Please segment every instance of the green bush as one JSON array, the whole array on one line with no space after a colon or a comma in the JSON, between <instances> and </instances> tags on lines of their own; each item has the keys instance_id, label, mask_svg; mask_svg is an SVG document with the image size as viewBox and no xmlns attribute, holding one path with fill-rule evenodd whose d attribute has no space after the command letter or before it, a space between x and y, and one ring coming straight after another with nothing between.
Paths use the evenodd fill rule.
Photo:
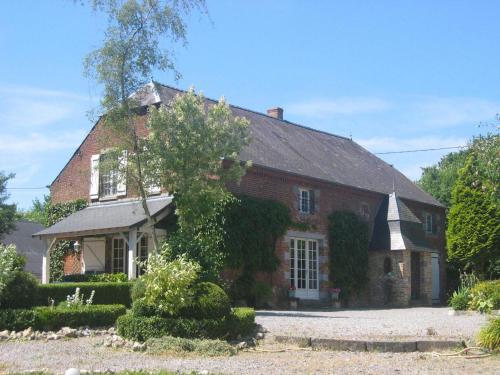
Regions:
<instances>
[{"instance_id":1,"label":"green bush","mask_svg":"<svg viewBox=\"0 0 500 375\"><path fill-rule=\"evenodd\" d=\"M272 287L267 283L260 281L256 281L254 287L255 303L257 307L263 307L267 305L269 301L272 297Z\"/></svg>"},{"instance_id":2,"label":"green bush","mask_svg":"<svg viewBox=\"0 0 500 375\"><path fill-rule=\"evenodd\" d=\"M493 280L491 281L486 281L480 282L474 285L470 292L471 298L469 305L470 309L483 312L488 312L494 309L500 309L500 280Z\"/></svg>"},{"instance_id":3,"label":"green bush","mask_svg":"<svg viewBox=\"0 0 500 375\"><path fill-rule=\"evenodd\" d=\"M33 306L37 300L38 288L38 281L32 274L22 271L17 271L7 283L5 288L0 298L0 308L5 309L11 309L28 308Z\"/></svg>"},{"instance_id":4,"label":"green bush","mask_svg":"<svg viewBox=\"0 0 500 375\"><path fill-rule=\"evenodd\" d=\"M483 347L496 351L500 350L500 317L496 317L498 318L491 319L487 325L481 329L478 335L478 343Z\"/></svg>"},{"instance_id":5,"label":"green bush","mask_svg":"<svg viewBox=\"0 0 500 375\"><path fill-rule=\"evenodd\" d=\"M161 313L157 308L155 305L148 304L144 299L136 299L132 304L131 312L134 316L141 317L149 317L158 315L160 317Z\"/></svg>"},{"instance_id":6,"label":"green bush","mask_svg":"<svg viewBox=\"0 0 500 375\"><path fill-rule=\"evenodd\" d=\"M141 277L134 281L131 290L131 300L134 301L144 297L146 289L146 285Z\"/></svg>"},{"instance_id":7,"label":"green bush","mask_svg":"<svg viewBox=\"0 0 500 375\"><path fill-rule=\"evenodd\" d=\"M72 274L63 276L62 279L63 282L128 282L128 276L124 273L87 273L85 274Z\"/></svg>"},{"instance_id":8,"label":"green bush","mask_svg":"<svg viewBox=\"0 0 500 375\"><path fill-rule=\"evenodd\" d=\"M152 338L147 340L147 351L154 354L169 354L173 353L175 354L194 353L205 356L230 356L236 354L236 349L231 345L225 341L219 340L188 339L184 338L167 336L159 338Z\"/></svg>"},{"instance_id":9,"label":"green bush","mask_svg":"<svg viewBox=\"0 0 500 375\"><path fill-rule=\"evenodd\" d=\"M49 305L49 300L53 299L56 304L66 300L67 296L75 293L76 288L80 288L80 292L87 297L91 294L92 290L95 290L95 295L93 301L94 304L100 304L104 305L109 304L121 304L129 307L131 304L131 295L130 291L133 284L132 282L116 282L100 282L98 283L84 282L78 283L43 284L38 287L38 301L37 305L41 306L45 306Z\"/></svg>"},{"instance_id":10,"label":"green bush","mask_svg":"<svg viewBox=\"0 0 500 375\"><path fill-rule=\"evenodd\" d=\"M213 319L170 318L158 316L137 316L129 313L117 319L116 326L120 335L126 338L135 340L144 341L150 338L168 336L191 338L212 338L229 339L237 337L239 335L247 335L253 332L254 326L255 313L252 309L244 308L242 309L236 309L228 316L223 318Z\"/></svg>"},{"instance_id":11,"label":"green bush","mask_svg":"<svg viewBox=\"0 0 500 375\"><path fill-rule=\"evenodd\" d=\"M45 307L38 307L34 309L36 313L36 321L35 328L43 330L56 330L64 326L75 327L85 326L96 327L100 327L113 325L118 317L122 316L126 313L126 309L124 305L90 305L77 308L71 308L59 307L55 308Z\"/></svg>"},{"instance_id":12,"label":"green bush","mask_svg":"<svg viewBox=\"0 0 500 375\"><path fill-rule=\"evenodd\" d=\"M203 282L193 286L193 296L192 303L185 307L183 307L177 315L183 318L206 319L216 319L228 316L231 312L230 301L228 296L220 286L210 282Z\"/></svg>"},{"instance_id":13,"label":"green bush","mask_svg":"<svg viewBox=\"0 0 500 375\"><path fill-rule=\"evenodd\" d=\"M28 327L35 327L37 314L34 309L5 309L0 311L0 330L10 330L19 331L24 329Z\"/></svg>"},{"instance_id":14,"label":"green bush","mask_svg":"<svg viewBox=\"0 0 500 375\"><path fill-rule=\"evenodd\" d=\"M451 306L453 310L467 310L470 300L470 291L465 288L461 288L456 291L454 291L452 296L449 302L450 308Z\"/></svg>"}]
</instances>

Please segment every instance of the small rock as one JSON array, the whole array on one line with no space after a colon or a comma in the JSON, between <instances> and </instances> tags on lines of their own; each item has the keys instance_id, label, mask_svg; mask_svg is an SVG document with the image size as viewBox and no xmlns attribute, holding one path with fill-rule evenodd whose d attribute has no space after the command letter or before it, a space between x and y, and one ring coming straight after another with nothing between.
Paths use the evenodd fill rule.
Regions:
<instances>
[{"instance_id":1,"label":"small rock","mask_svg":"<svg viewBox=\"0 0 500 375\"><path fill-rule=\"evenodd\" d=\"M65 371L64 375L80 375L80 370L76 368L70 368Z\"/></svg>"},{"instance_id":2,"label":"small rock","mask_svg":"<svg viewBox=\"0 0 500 375\"><path fill-rule=\"evenodd\" d=\"M0 332L0 340L4 340L8 339L10 335L10 331L9 330L5 330Z\"/></svg>"},{"instance_id":3,"label":"small rock","mask_svg":"<svg viewBox=\"0 0 500 375\"><path fill-rule=\"evenodd\" d=\"M112 346L112 342L107 340L105 342L104 340L103 346L107 347L111 347Z\"/></svg>"},{"instance_id":4,"label":"small rock","mask_svg":"<svg viewBox=\"0 0 500 375\"><path fill-rule=\"evenodd\" d=\"M258 340L261 340L265 338L265 334L263 332L259 332L257 333L255 338Z\"/></svg>"},{"instance_id":5,"label":"small rock","mask_svg":"<svg viewBox=\"0 0 500 375\"><path fill-rule=\"evenodd\" d=\"M237 349L240 350L247 348L248 346L247 342L243 341L237 344Z\"/></svg>"},{"instance_id":6,"label":"small rock","mask_svg":"<svg viewBox=\"0 0 500 375\"><path fill-rule=\"evenodd\" d=\"M77 330L69 327L62 327L58 333L60 335L64 337L72 338L76 338L77 336Z\"/></svg>"},{"instance_id":7,"label":"small rock","mask_svg":"<svg viewBox=\"0 0 500 375\"><path fill-rule=\"evenodd\" d=\"M134 342L132 346L132 350L137 352L138 351L144 351L145 349L145 345L144 343Z\"/></svg>"},{"instance_id":8,"label":"small rock","mask_svg":"<svg viewBox=\"0 0 500 375\"><path fill-rule=\"evenodd\" d=\"M32 335L33 331L31 327L29 327L22 332L22 337L26 338Z\"/></svg>"},{"instance_id":9,"label":"small rock","mask_svg":"<svg viewBox=\"0 0 500 375\"><path fill-rule=\"evenodd\" d=\"M47 340L59 340L60 336L55 333L52 333L47 335Z\"/></svg>"},{"instance_id":10,"label":"small rock","mask_svg":"<svg viewBox=\"0 0 500 375\"><path fill-rule=\"evenodd\" d=\"M115 328L113 327L109 328L107 331L107 333L112 334L116 333L115 332Z\"/></svg>"}]
</instances>

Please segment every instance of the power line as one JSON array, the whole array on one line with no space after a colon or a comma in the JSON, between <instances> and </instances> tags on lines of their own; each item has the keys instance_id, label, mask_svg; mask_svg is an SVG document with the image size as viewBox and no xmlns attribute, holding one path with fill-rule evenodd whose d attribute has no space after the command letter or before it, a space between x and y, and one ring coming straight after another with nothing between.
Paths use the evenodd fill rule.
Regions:
<instances>
[{"instance_id":1,"label":"power line","mask_svg":"<svg viewBox=\"0 0 500 375\"><path fill-rule=\"evenodd\" d=\"M409 150L393 151L383 152L379 152L373 153L378 155L389 154L410 153L419 152L435 151L442 150L446 150L464 148L468 146L453 146L451 147L434 148L424 149Z\"/></svg>"}]
</instances>

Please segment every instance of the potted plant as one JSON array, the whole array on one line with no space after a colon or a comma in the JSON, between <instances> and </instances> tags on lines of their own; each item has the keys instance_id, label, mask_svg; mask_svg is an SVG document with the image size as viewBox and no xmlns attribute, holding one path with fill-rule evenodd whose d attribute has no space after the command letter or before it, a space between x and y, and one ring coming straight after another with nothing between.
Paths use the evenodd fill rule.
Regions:
<instances>
[{"instance_id":1,"label":"potted plant","mask_svg":"<svg viewBox=\"0 0 500 375\"><path fill-rule=\"evenodd\" d=\"M290 286L288 290L288 297L291 298L295 298L296 291L296 287L294 286Z\"/></svg>"},{"instance_id":2,"label":"potted plant","mask_svg":"<svg viewBox=\"0 0 500 375\"><path fill-rule=\"evenodd\" d=\"M331 300L334 301L339 301L339 297L341 290L340 288L332 288L330 291L331 296Z\"/></svg>"}]
</instances>

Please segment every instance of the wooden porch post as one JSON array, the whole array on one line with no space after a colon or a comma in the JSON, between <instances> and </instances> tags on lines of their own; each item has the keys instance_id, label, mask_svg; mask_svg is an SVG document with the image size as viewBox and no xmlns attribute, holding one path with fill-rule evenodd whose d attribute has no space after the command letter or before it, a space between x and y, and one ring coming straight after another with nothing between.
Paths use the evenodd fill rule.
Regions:
<instances>
[{"instance_id":1,"label":"wooden porch post","mask_svg":"<svg viewBox=\"0 0 500 375\"><path fill-rule=\"evenodd\" d=\"M53 238L50 242L50 244L47 240L48 246L46 252L43 256L42 261L42 284L48 284L50 281L50 252L54 245L57 240L57 238Z\"/></svg>"}]
</instances>

